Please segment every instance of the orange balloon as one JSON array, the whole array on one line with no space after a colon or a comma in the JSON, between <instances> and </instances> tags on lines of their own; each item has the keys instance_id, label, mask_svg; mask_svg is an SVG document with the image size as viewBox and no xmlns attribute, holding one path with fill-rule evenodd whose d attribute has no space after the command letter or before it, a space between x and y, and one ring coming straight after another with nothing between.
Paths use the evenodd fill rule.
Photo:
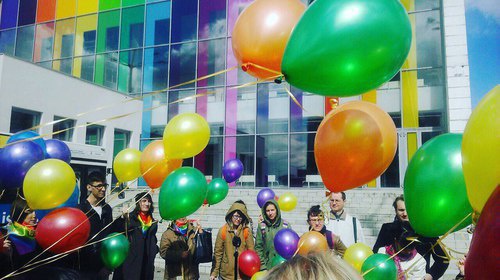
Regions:
<instances>
[{"instance_id":1,"label":"orange balloon","mask_svg":"<svg viewBox=\"0 0 500 280\"><path fill-rule=\"evenodd\" d=\"M324 251L328 251L329 249L326 237L320 233L315 231L309 231L302 235L299 240L298 247L298 255L306 256L310 253L320 252Z\"/></svg>"},{"instance_id":2,"label":"orange balloon","mask_svg":"<svg viewBox=\"0 0 500 280\"><path fill-rule=\"evenodd\" d=\"M394 158L397 147L397 131L394 123L388 114L373 103L361 101L353 101L342 105L330 112L323 120L318 128L315 140L314 151L315 158L318 169L326 188L335 192L343 191L360 186L369 182L381 175L388 167Z\"/></svg>"},{"instance_id":3,"label":"orange balloon","mask_svg":"<svg viewBox=\"0 0 500 280\"><path fill-rule=\"evenodd\" d=\"M240 15L235 24L232 35L232 44L234 55L244 71L255 77L263 79L269 77L276 76L276 72L281 73L281 64L285 47L292 31L307 7L298 0L256 0L245 9ZM264 67L273 70L274 72L256 67L255 65Z\"/></svg>"},{"instance_id":4,"label":"orange balloon","mask_svg":"<svg viewBox=\"0 0 500 280\"><path fill-rule=\"evenodd\" d=\"M162 140L157 140L152 142L146 147L142 153L140 161L140 166L143 177L149 187L153 189L158 188L162 185L163 182L170 173L182 165L182 159L166 159L164 153L164 145Z\"/></svg>"}]
</instances>

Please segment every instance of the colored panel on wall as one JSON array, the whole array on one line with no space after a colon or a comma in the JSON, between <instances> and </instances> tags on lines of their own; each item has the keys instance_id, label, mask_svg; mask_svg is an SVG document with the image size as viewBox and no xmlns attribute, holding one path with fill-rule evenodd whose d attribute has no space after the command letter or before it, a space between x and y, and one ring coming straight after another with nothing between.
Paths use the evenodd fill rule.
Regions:
<instances>
[{"instance_id":1,"label":"colored panel on wall","mask_svg":"<svg viewBox=\"0 0 500 280\"><path fill-rule=\"evenodd\" d=\"M135 5L144 4L144 0L122 0L122 7L125 7Z\"/></svg>"},{"instance_id":2,"label":"colored panel on wall","mask_svg":"<svg viewBox=\"0 0 500 280\"><path fill-rule=\"evenodd\" d=\"M96 37L97 19L97 15L95 14L93 15L85 16L77 18L77 24L75 38L75 56L90 55L95 53Z\"/></svg>"},{"instance_id":3,"label":"colored panel on wall","mask_svg":"<svg viewBox=\"0 0 500 280\"><path fill-rule=\"evenodd\" d=\"M76 0L57 0L56 15L56 19L61 19L75 16L76 10Z\"/></svg>"},{"instance_id":4,"label":"colored panel on wall","mask_svg":"<svg viewBox=\"0 0 500 280\"><path fill-rule=\"evenodd\" d=\"M218 38L226 35L226 0L200 0L199 5L199 35L198 33L199 39Z\"/></svg>"},{"instance_id":5,"label":"colored panel on wall","mask_svg":"<svg viewBox=\"0 0 500 280\"><path fill-rule=\"evenodd\" d=\"M137 6L139 7L128 8L122 10L122 17L120 39L120 49L138 48L143 46L144 24L144 6Z\"/></svg>"},{"instance_id":6,"label":"colored panel on wall","mask_svg":"<svg viewBox=\"0 0 500 280\"><path fill-rule=\"evenodd\" d=\"M377 92L376 90L372 90L362 95L362 100L368 102L376 104L377 102Z\"/></svg>"},{"instance_id":7,"label":"colored panel on wall","mask_svg":"<svg viewBox=\"0 0 500 280\"><path fill-rule=\"evenodd\" d=\"M38 24L36 28L35 36L34 53L34 60L35 62L51 60L52 56L54 37L54 26L55 26L54 22L50 22L43 24Z\"/></svg>"},{"instance_id":8,"label":"colored panel on wall","mask_svg":"<svg viewBox=\"0 0 500 280\"><path fill-rule=\"evenodd\" d=\"M180 1L172 1L172 22L171 29L172 27L171 42L178 42L191 41L196 39L197 15L197 0L184 0Z\"/></svg>"},{"instance_id":9,"label":"colored panel on wall","mask_svg":"<svg viewBox=\"0 0 500 280\"><path fill-rule=\"evenodd\" d=\"M17 29L17 36L16 43L15 56L24 60L28 61L32 61L33 55L34 28L36 26L33 25L24 27Z\"/></svg>"},{"instance_id":10,"label":"colored panel on wall","mask_svg":"<svg viewBox=\"0 0 500 280\"><path fill-rule=\"evenodd\" d=\"M83 1L81 0L77 2L77 14L80 15L86 14L93 13L97 12L98 8L98 0L85 0Z\"/></svg>"},{"instance_id":11,"label":"colored panel on wall","mask_svg":"<svg viewBox=\"0 0 500 280\"><path fill-rule=\"evenodd\" d=\"M99 14L98 20L97 45L97 52L102 52L116 50L118 49L119 32L120 14L119 10L117 10Z\"/></svg>"},{"instance_id":12,"label":"colored panel on wall","mask_svg":"<svg viewBox=\"0 0 500 280\"><path fill-rule=\"evenodd\" d=\"M163 89L167 88L168 84L168 70L169 50L169 46L163 46L161 47L151 48L145 49L144 58L144 79L143 92L149 92Z\"/></svg>"},{"instance_id":13,"label":"colored panel on wall","mask_svg":"<svg viewBox=\"0 0 500 280\"><path fill-rule=\"evenodd\" d=\"M14 53L14 45L16 33L16 29L10 29L12 30L2 31L0 33L0 53L8 54L9 55L13 55Z\"/></svg>"},{"instance_id":14,"label":"colored panel on wall","mask_svg":"<svg viewBox=\"0 0 500 280\"><path fill-rule=\"evenodd\" d=\"M94 65L94 56L86 56L84 57L79 57L74 59L73 66L73 76L92 82L93 81Z\"/></svg>"},{"instance_id":15,"label":"colored panel on wall","mask_svg":"<svg viewBox=\"0 0 500 280\"><path fill-rule=\"evenodd\" d=\"M36 21L38 22L42 22L52 20L54 20L55 15L56 1L57 0L38 0L37 17Z\"/></svg>"},{"instance_id":16,"label":"colored panel on wall","mask_svg":"<svg viewBox=\"0 0 500 280\"><path fill-rule=\"evenodd\" d=\"M169 76L169 83L170 87L186 82L193 80L195 77L196 55L196 43L184 43L184 44L171 45L170 69ZM183 86L179 88L194 87L194 82Z\"/></svg>"},{"instance_id":17,"label":"colored panel on wall","mask_svg":"<svg viewBox=\"0 0 500 280\"><path fill-rule=\"evenodd\" d=\"M408 162L410 162L413 156L417 150L418 149L417 134L416 132L412 132L407 134L407 154Z\"/></svg>"},{"instance_id":18,"label":"colored panel on wall","mask_svg":"<svg viewBox=\"0 0 500 280\"><path fill-rule=\"evenodd\" d=\"M148 4L146 14L147 14L146 21L146 34L145 45L147 46L165 44L169 43L170 29L170 18L171 2L163 2L155 4L149 5Z\"/></svg>"},{"instance_id":19,"label":"colored panel on wall","mask_svg":"<svg viewBox=\"0 0 500 280\"><path fill-rule=\"evenodd\" d=\"M198 78L224 70L225 64L224 58L226 53L225 51L226 41L223 37L223 39L217 39L199 42L198 53L198 64L197 68L198 72ZM225 80L224 75L220 74L219 75L198 81L198 87L213 86L219 86L224 85Z\"/></svg>"},{"instance_id":20,"label":"colored panel on wall","mask_svg":"<svg viewBox=\"0 0 500 280\"><path fill-rule=\"evenodd\" d=\"M117 51L112 53L107 53L99 55L96 55L95 69L95 73L94 80L96 84L99 84L112 89L116 90L118 73L117 66L118 68L118 55Z\"/></svg>"},{"instance_id":21,"label":"colored panel on wall","mask_svg":"<svg viewBox=\"0 0 500 280\"><path fill-rule=\"evenodd\" d=\"M120 52L119 62L118 67L118 91L126 93L140 93L141 89L142 69L142 49L135 50L124 52Z\"/></svg>"},{"instance_id":22,"label":"colored panel on wall","mask_svg":"<svg viewBox=\"0 0 500 280\"><path fill-rule=\"evenodd\" d=\"M19 4L18 0L3 0L2 3L2 8L0 20L0 29L5 29L15 27L17 23L18 10Z\"/></svg>"},{"instance_id":23,"label":"colored panel on wall","mask_svg":"<svg viewBox=\"0 0 500 280\"><path fill-rule=\"evenodd\" d=\"M121 0L107 0L103 1L99 1L99 11L107 10L112 9L119 8L121 3Z\"/></svg>"},{"instance_id":24,"label":"colored panel on wall","mask_svg":"<svg viewBox=\"0 0 500 280\"><path fill-rule=\"evenodd\" d=\"M18 26L28 25L29 24L33 24L35 21L36 12L37 4L37 0L20 0L19 9L19 10Z\"/></svg>"},{"instance_id":25,"label":"colored panel on wall","mask_svg":"<svg viewBox=\"0 0 500 280\"><path fill-rule=\"evenodd\" d=\"M57 21L56 24L55 40L54 47L54 59L65 58L73 56L74 32L75 19L66 19L68 20Z\"/></svg>"}]
</instances>

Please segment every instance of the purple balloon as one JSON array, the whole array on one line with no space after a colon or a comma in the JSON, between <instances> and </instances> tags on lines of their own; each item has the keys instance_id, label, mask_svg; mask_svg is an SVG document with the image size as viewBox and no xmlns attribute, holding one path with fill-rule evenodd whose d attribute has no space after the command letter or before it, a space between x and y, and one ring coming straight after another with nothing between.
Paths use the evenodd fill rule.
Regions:
<instances>
[{"instance_id":1,"label":"purple balloon","mask_svg":"<svg viewBox=\"0 0 500 280\"><path fill-rule=\"evenodd\" d=\"M222 174L226 182L231 183L235 181L242 175L243 171L243 166L242 162L238 159L230 159L224 163L222 170Z\"/></svg>"},{"instance_id":2,"label":"purple balloon","mask_svg":"<svg viewBox=\"0 0 500 280\"><path fill-rule=\"evenodd\" d=\"M8 145L0 151L0 162L1 166L0 171L0 189L10 189L22 187L24 178L29 169L36 163L44 159L44 152L40 146L31 141L21 142Z\"/></svg>"},{"instance_id":3,"label":"purple balloon","mask_svg":"<svg viewBox=\"0 0 500 280\"><path fill-rule=\"evenodd\" d=\"M274 238L274 246L277 253L282 257L288 260L288 259L292 258L296 251L297 251L298 245L300 238L298 234L292 230L287 228L279 230L276 234Z\"/></svg>"},{"instance_id":4,"label":"purple balloon","mask_svg":"<svg viewBox=\"0 0 500 280\"><path fill-rule=\"evenodd\" d=\"M55 139L47 139L49 140L45 140L46 149L48 156L48 158L59 159L69 164L71 160L71 152L68 146L62 141Z\"/></svg>"},{"instance_id":5,"label":"purple balloon","mask_svg":"<svg viewBox=\"0 0 500 280\"><path fill-rule=\"evenodd\" d=\"M8 144L11 143L26 139L35 138L41 136L39 134L33 131L23 131L25 132L20 132L16 133L9 137L7 141ZM44 155L47 159L48 155L46 149L45 139L41 138L36 138L38 139L30 140L40 146L43 152L44 152Z\"/></svg>"},{"instance_id":6,"label":"purple balloon","mask_svg":"<svg viewBox=\"0 0 500 280\"><path fill-rule=\"evenodd\" d=\"M267 201L275 198L275 193L269 188L262 188L264 189L260 190L257 196L257 202L260 208L262 208Z\"/></svg>"}]
</instances>

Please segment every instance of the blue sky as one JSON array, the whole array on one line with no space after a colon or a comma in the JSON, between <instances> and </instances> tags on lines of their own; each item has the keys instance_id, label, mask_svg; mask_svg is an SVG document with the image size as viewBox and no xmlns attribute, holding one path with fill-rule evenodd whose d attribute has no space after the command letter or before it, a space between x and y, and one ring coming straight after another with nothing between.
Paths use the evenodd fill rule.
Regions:
<instances>
[{"instance_id":1,"label":"blue sky","mask_svg":"<svg viewBox=\"0 0 500 280\"><path fill-rule=\"evenodd\" d=\"M500 83L500 2L497 0L466 0L466 11L467 33L468 49L469 57L472 106L475 107L482 97L492 89L496 85Z\"/></svg>"}]
</instances>

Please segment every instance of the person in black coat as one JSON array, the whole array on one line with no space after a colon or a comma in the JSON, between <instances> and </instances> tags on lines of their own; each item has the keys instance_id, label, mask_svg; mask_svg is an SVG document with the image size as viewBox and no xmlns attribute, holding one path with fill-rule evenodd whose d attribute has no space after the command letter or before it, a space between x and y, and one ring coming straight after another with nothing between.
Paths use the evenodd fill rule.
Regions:
<instances>
[{"instance_id":1,"label":"person in black coat","mask_svg":"<svg viewBox=\"0 0 500 280\"><path fill-rule=\"evenodd\" d=\"M108 187L105 177L99 172L96 171L89 174L87 185L87 189L90 193L86 200L76 207L86 214L90 223L90 232L88 244L101 240L111 233L111 229L109 225L113 220L111 207L105 201L106 188ZM78 259L76 269L82 272L84 276L90 279L108 279L111 272L104 266L100 256L101 241L94 244L86 247L80 250L77 257Z\"/></svg>"},{"instance_id":2,"label":"person in black coat","mask_svg":"<svg viewBox=\"0 0 500 280\"><path fill-rule=\"evenodd\" d=\"M146 192L143 192L136 195L135 199L136 203L136 207L130 214L126 213L114 223L114 231L123 232L127 236L130 243L129 253L123 264L119 267L115 269L113 276L114 280L126 279L135 280L152 280L154 277L154 259L159 250L157 244L156 231L157 233L157 222L152 216L154 208L151 195Z\"/></svg>"},{"instance_id":3,"label":"person in black coat","mask_svg":"<svg viewBox=\"0 0 500 280\"><path fill-rule=\"evenodd\" d=\"M439 238L432 238L419 236L416 242L416 249L419 254L423 256L426 262L426 273L425 280L436 280L443 276L449 265L449 261L446 257L446 254L441 246L438 244L434 246ZM396 217L392 223L387 223L383 224L373 248L373 252L378 252L379 248L390 245L403 231L413 231L410 224L406 210L403 196L401 195L396 198L393 204L396 213ZM434 263L431 267L430 262L431 255L434 261Z\"/></svg>"}]
</instances>

